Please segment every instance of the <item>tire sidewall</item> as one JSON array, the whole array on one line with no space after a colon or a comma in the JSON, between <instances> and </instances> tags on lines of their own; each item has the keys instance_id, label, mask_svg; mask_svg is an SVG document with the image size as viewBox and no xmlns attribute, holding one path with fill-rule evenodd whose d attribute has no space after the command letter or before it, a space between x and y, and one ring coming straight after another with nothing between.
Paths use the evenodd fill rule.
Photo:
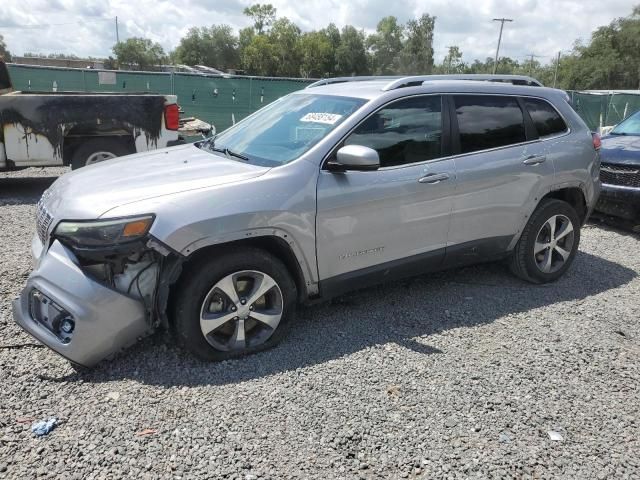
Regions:
<instances>
[{"instance_id":1,"label":"tire sidewall","mask_svg":"<svg viewBox=\"0 0 640 480\"><path fill-rule=\"evenodd\" d=\"M535 281L541 283L546 283L555 281L561 277L570 267L577 253L580 240L580 220L574 208L564 201L555 200L542 207L539 212L535 215L529 227L530 231L524 246L525 251L524 258L527 274ZM537 265L533 254L538 233L544 224L554 215L564 215L571 221L574 233L574 241L571 253L563 266L557 271L550 273L542 272Z\"/></svg>"},{"instance_id":2,"label":"tire sidewall","mask_svg":"<svg viewBox=\"0 0 640 480\"><path fill-rule=\"evenodd\" d=\"M296 286L282 262L263 251L255 249L244 249L237 252L219 251L209 260L195 262L184 272L185 280L179 285L173 314L174 323L179 343L201 359L208 361L216 361L238 357L270 348L279 342L288 329L295 311L296 301ZM242 270L253 270L268 274L277 282L283 297L283 312L279 325L268 340L264 343L239 352L217 350L207 342L200 328L200 311L206 296L216 283L226 276Z\"/></svg>"}]
</instances>

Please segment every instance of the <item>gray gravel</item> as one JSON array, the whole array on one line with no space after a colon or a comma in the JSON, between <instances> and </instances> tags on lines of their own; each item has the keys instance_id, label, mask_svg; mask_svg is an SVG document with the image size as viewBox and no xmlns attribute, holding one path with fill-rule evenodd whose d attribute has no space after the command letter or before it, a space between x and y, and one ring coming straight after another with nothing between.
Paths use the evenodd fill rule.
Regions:
<instances>
[{"instance_id":1,"label":"gray gravel","mask_svg":"<svg viewBox=\"0 0 640 480\"><path fill-rule=\"evenodd\" d=\"M640 478L640 341L640 263L638 235L590 224L583 231L581 250L569 274L553 286L531 286L513 278L502 265L492 264L451 271L357 292L329 303L302 310L291 336L279 348L247 358L212 365L195 361L158 334L89 373L76 373L64 360L38 345L11 322L10 301L18 294L30 270L29 244L33 229L34 204L39 194L61 170L31 170L0 176L0 321L2 332L0 355L0 475L9 478L274 478L618 478ZM34 438L30 432L31 421L57 415L62 423L45 438ZM551 440L549 431L561 435L561 440Z\"/></svg>"}]
</instances>

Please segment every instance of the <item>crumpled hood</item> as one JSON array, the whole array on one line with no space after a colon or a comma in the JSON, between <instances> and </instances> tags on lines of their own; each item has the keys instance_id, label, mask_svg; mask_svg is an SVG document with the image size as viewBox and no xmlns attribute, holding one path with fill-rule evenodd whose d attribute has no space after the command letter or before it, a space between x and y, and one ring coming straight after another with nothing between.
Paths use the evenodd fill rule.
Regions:
<instances>
[{"instance_id":1,"label":"crumpled hood","mask_svg":"<svg viewBox=\"0 0 640 480\"><path fill-rule=\"evenodd\" d=\"M600 153L602 161L606 163L640 165L640 136L624 135L610 135L603 137Z\"/></svg>"},{"instance_id":2,"label":"crumpled hood","mask_svg":"<svg viewBox=\"0 0 640 480\"><path fill-rule=\"evenodd\" d=\"M193 145L186 145L132 155L81 168L62 176L47 190L43 196L48 211L57 219L88 219L97 218L116 207L143 200L159 197L241 181L257 177L267 172L269 168L247 164L240 160L229 159L198 148Z\"/></svg>"}]
</instances>

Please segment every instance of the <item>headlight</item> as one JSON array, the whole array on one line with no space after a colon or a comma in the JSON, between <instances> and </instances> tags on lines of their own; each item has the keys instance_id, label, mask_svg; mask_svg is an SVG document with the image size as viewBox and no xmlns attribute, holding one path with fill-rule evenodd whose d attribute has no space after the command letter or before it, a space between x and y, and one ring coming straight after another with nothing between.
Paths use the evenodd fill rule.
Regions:
<instances>
[{"instance_id":1,"label":"headlight","mask_svg":"<svg viewBox=\"0 0 640 480\"><path fill-rule=\"evenodd\" d=\"M68 242L75 246L82 247L100 247L112 245L117 245L141 239L147 234L154 220L154 215L144 215L140 216L114 219L89 221L63 221L59 223L55 230L54 235L55 238Z\"/></svg>"}]
</instances>

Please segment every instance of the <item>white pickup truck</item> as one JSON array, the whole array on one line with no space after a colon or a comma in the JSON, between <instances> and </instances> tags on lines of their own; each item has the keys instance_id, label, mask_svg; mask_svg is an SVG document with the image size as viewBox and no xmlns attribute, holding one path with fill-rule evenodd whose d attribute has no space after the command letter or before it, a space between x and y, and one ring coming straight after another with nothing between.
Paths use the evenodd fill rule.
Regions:
<instances>
[{"instance_id":1,"label":"white pickup truck","mask_svg":"<svg viewBox=\"0 0 640 480\"><path fill-rule=\"evenodd\" d=\"M184 143L178 134L179 124L179 110L176 95L57 92L22 92L14 90L6 65L0 58L0 171L36 166L55 166L70 165L73 169L119 156L156 149Z\"/></svg>"}]
</instances>

